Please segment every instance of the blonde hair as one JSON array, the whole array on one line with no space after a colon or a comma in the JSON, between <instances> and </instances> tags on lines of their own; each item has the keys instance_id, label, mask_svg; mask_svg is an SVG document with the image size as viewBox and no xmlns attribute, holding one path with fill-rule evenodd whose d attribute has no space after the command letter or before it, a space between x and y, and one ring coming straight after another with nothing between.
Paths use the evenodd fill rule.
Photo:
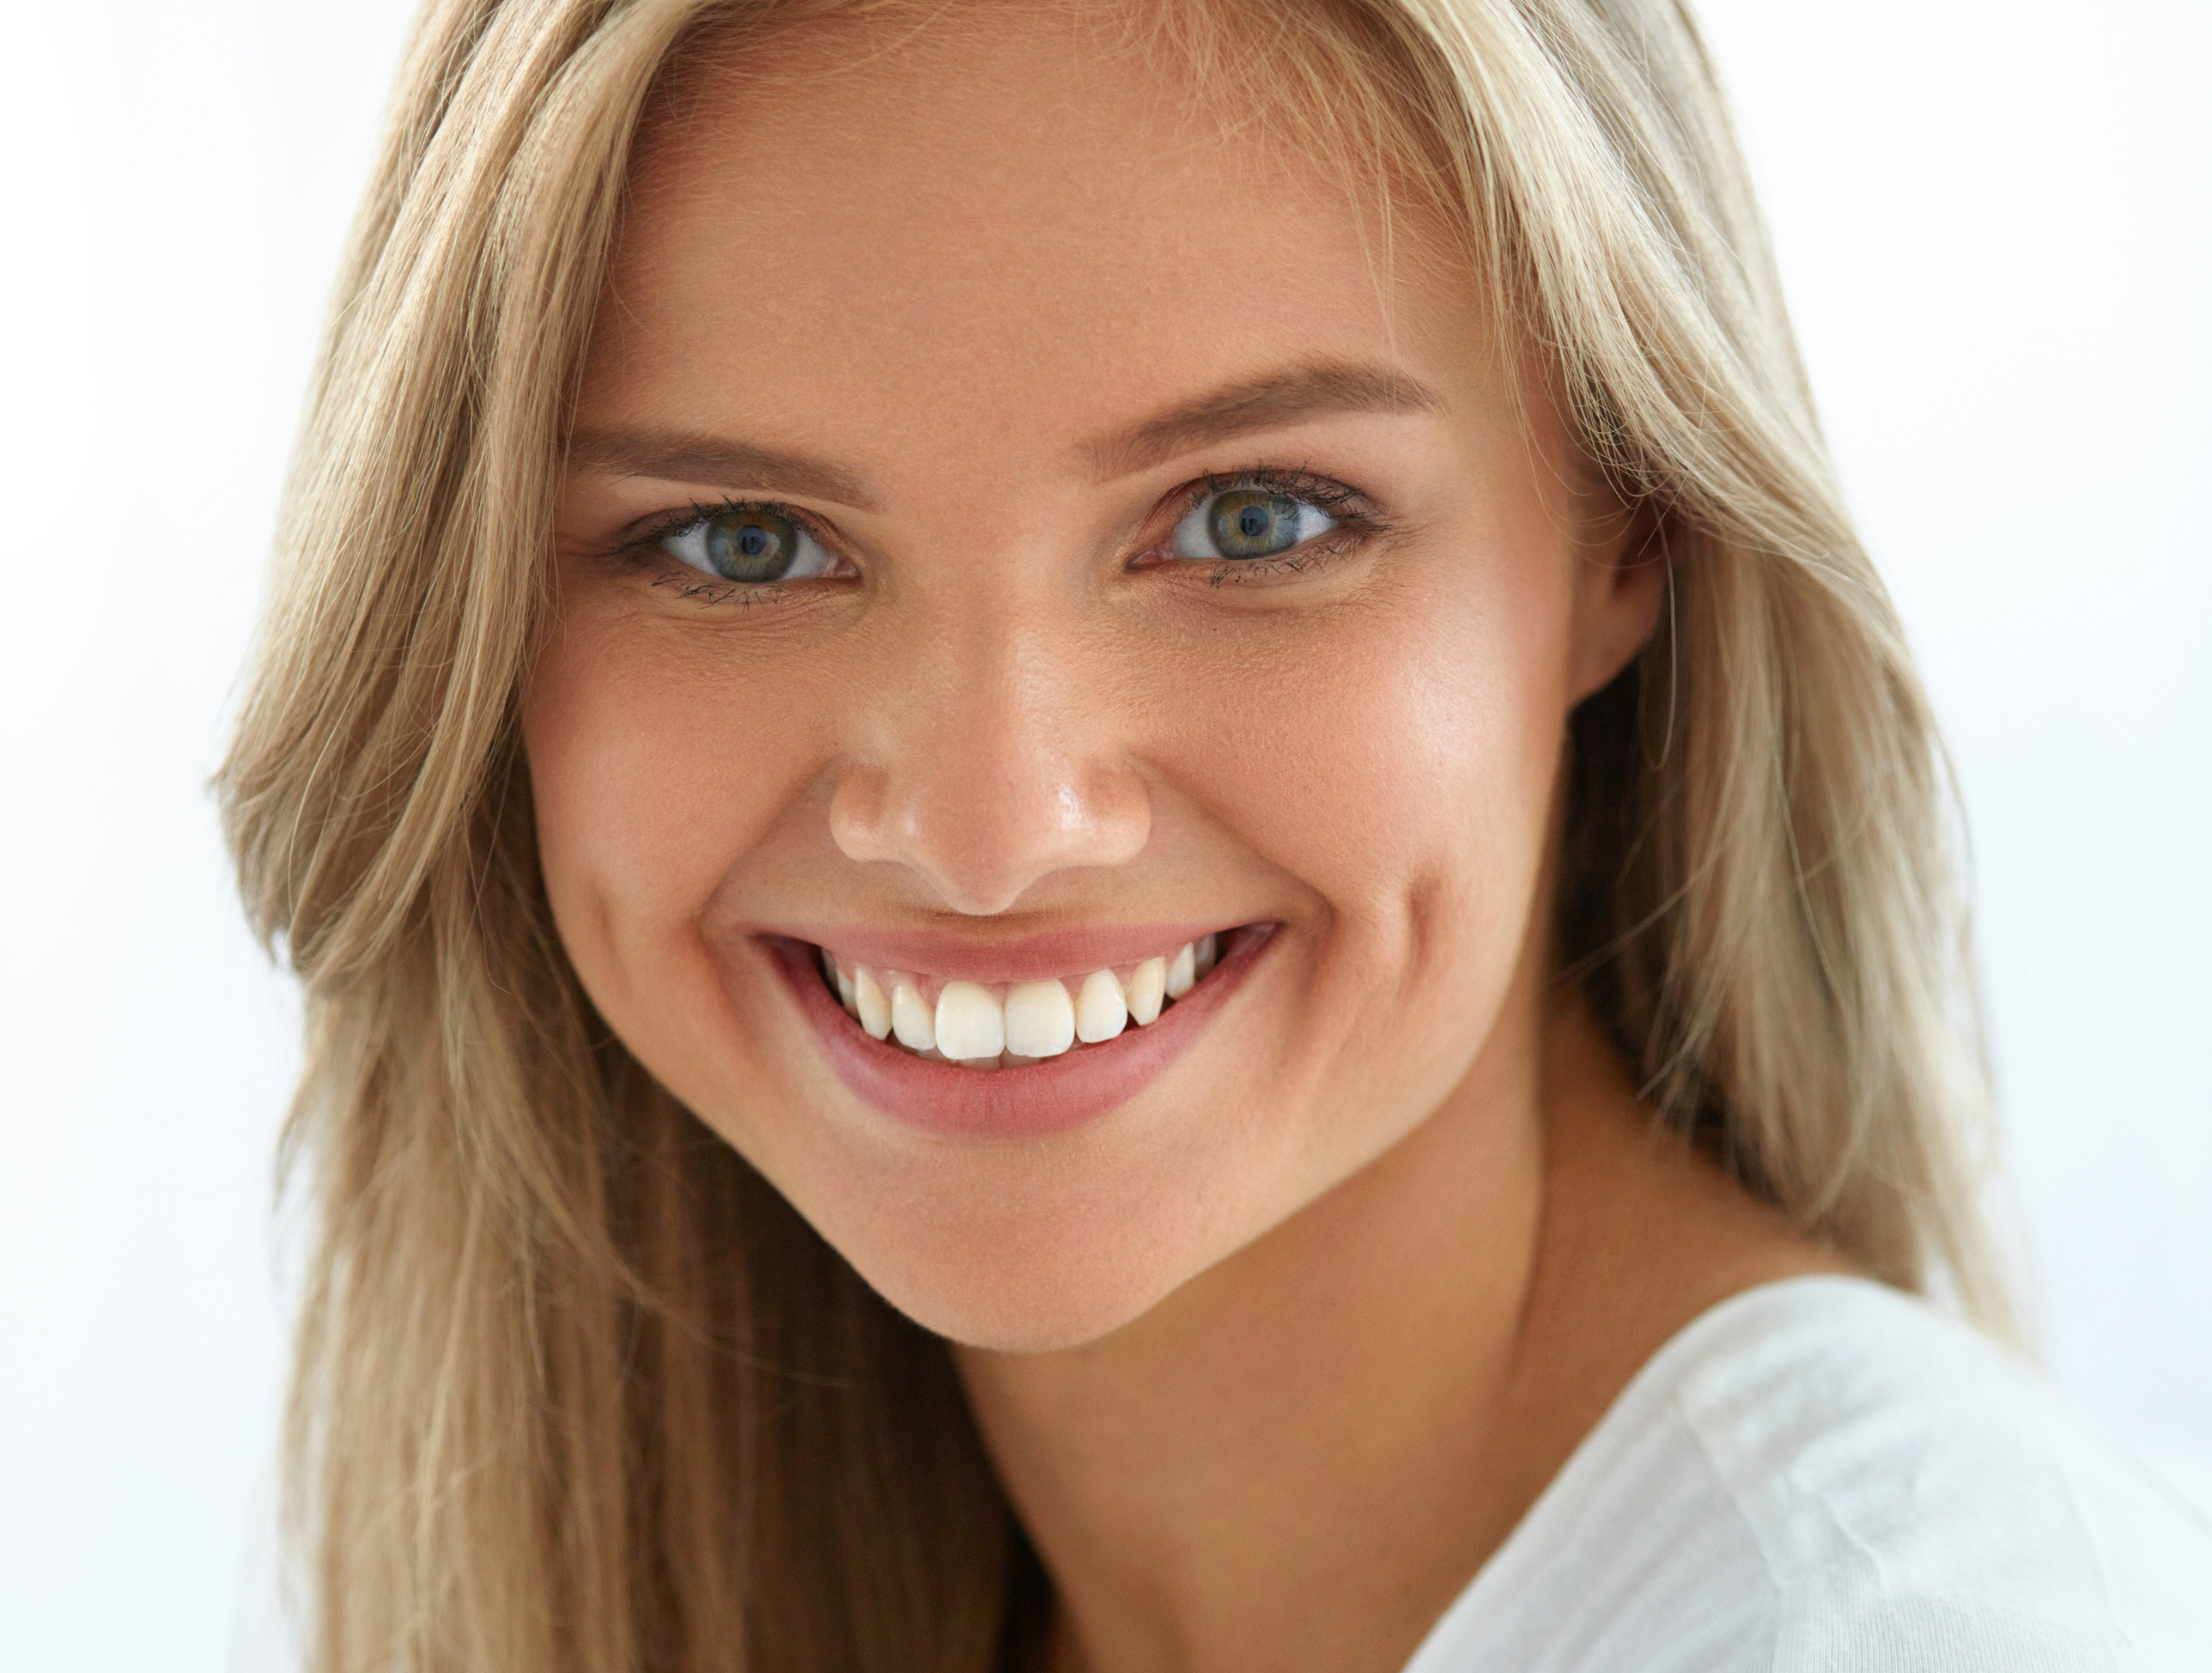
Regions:
<instances>
[{"instance_id":1,"label":"blonde hair","mask_svg":"<svg viewBox=\"0 0 2212 1673\"><path fill-rule=\"evenodd\" d=\"M222 794L249 913L305 980L311 1047L285 1149L311 1173L318 1227L291 1412L292 1514L311 1564L315 1667L351 1670L988 1669L1036 1628L1046 1583L985 1463L942 1344L890 1311L731 1150L672 1102L595 1019L558 945L538 873L515 703L543 608L552 486L635 133L672 66L704 41L789 8L683 0L431 0L405 62L392 125L346 265L281 532L283 568ZM1225 16L1306 80L1307 139L1410 183L1452 212L1513 331L1551 356L1582 443L1650 526L1669 568L1667 619L1635 666L1575 715L1560 935L1577 977L1665 1121L1702 1139L1799 1226L1899 1287L1945 1287L1988 1328L2007 1321L1975 1204L1984 1083L1933 725L1893 613L1842 508L1712 70L1686 11L1665 0L1316 0L1263 8L1175 6L1174 49L1211 74Z\"/></svg>"}]
</instances>

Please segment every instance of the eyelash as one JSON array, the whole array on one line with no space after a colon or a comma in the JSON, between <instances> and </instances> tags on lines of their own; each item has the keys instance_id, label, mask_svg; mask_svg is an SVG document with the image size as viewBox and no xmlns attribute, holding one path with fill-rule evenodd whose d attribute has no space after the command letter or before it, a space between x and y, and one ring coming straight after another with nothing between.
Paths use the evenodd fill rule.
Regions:
<instances>
[{"instance_id":1,"label":"eyelash","mask_svg":"<svg viewBox=\"0 0 2212 1673\"><path fill-rule=\"evenodd\" d=\"M1259 465L1225 473L1208 473L1180 491L1170 530L1198 506L1215 495L1250 488L1301 500L1319 508L1339 526L1275 557L1205 560L1173 559L1169 562L1212 589L1285 575L1301 575L1340 558L1389 530L1363 493L1340 482L1300 469ZM1160 549L1164 538L1147 549L1147 555Z\"/></svg>"},{"instance_id":2,"label":"eyelash","mask_svg":"<svg viewBox=\"0 0 2212 1673\"><path fill-rule=\"evenodd\" d=\"M1216 495L1249 488L1303 500L1334 520L1338 526L1284 554L1267 558L1202 560L1169 557L1158 567L1177 569L1212 589L1285 575L1301 575L1345 556L1389 530L1362 493L1345 484L1302 469L1256 465L1228 472L1208 472L1176 492L1166 525L1170 532L1198 505ZM694 501L654 517L609 555L637 568L658 570L650 585L674 589L677 598L714 603L765 603L786 593L788 582L734 583L702 575L662 553L659 544L720 515L763 506L790 520L834 551L822 522L801 509L779 502L734 497L712 502ZM1164 534L1138 555L1146 557L1164 550Z\"/></svg>"},{"instance_id":3,"label":"eyelash","mask_svg":"<svg viewBox=\"0 0 2212 1673\"><path fill-rule=\"evenodd\" d=\"M671 589L678 599L719 605L734 601L747 605L769 602L785 593L788 581L744 582L724 581L694 569L659 550L662 541L691 531L716 516L763 507L803 527L808 534L834 551L820 520L796 507L756 498L729 497L712 502L696 501L652 517L641 530L613 548L608 556L637 570L653 571L651 587Z\"/></svg>"}]
</instances>

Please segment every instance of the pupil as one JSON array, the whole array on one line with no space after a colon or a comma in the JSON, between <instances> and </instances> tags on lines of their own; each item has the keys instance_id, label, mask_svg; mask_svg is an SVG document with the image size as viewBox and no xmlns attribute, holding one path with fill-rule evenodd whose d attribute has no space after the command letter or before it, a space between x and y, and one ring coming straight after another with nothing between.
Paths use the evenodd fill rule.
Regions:
<instances>
[{"instance_id":1,"label":"pupil","mask_svg":"<svg viewBox=\"0 0 2212 1673\"><path fill-rule=\"evenodd\" d=\"M747 557L757 557L768 550L769 540L768 532L755 526L744 528L739 535L738 544L740 553Z\"/></svg>"},{"instance_id":2,"label":"pupil","mask_svg":"<svg viewBox=\"0 0 2212 1673\"><path fill-rule=\"evenodd\" d=\"M1273 520L1272 514L1266 508L1255 505L1243 508L1237 518L1239 532L1249 539L1257 539L1267 532Z\"/></svg>"}]
</instances>

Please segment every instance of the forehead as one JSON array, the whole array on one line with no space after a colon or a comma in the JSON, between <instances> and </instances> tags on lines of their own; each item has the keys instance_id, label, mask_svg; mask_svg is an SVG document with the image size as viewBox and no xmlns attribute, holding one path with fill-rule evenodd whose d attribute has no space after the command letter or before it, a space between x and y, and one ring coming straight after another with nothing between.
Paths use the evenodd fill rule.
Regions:
<instances>
[{"instance_id":1,"label":"forehead","mask_svg":"<svg viewBox=\"0 0 2212 1673\"><path fill-rule=\"evenodd\" d=\"M915 18L832 18L738 39L686 65L641 137L586 386L617 401L710 386L724 407L791 392L841 409L903 399L1009 405L1034 436L1046 405L1054 423L1092 428L1150 404L1293 359L1337 358L1428 366L1478 352L1476 286L1451 263L1432 220L1385 194L1379 177L1322 161L1285 141L1298 112L1270 111L1267 68L1201 79L1133 32L1103 28L1084 7L1000 5Z\"/></svg>"}]
</instances>

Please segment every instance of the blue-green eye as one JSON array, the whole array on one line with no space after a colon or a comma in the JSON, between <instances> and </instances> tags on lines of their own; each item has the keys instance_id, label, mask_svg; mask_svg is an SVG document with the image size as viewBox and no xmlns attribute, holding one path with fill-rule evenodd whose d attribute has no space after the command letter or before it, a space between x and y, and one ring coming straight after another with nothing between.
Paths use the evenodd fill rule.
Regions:
<instances>
[{"instance_id":1,"label":"blue-green eye","mask_svg":"<svg viewBox=\"0 0 2212 1673\"><path fill-rule=\"evenodd\" d=\"M1170 538L1169 549L1176 557L1246 560L1278 556L1340 526L1337 520L1303 497L1249 486L1212 493L1199 502L1179 520Z\"/></svg>"},{"instance_id":2,"label":"blue-green eye","mask_svg":"<svg viewBox=\"0 0 2212 1673\"><path fill-rule=\"evenodd\" d=\"M694 569L726 581L755 584L814 577L828 573L835 560L800 524L765 505L740 505L708 514L660 539L660 549Z\"/></svg>"}]
</instances>

